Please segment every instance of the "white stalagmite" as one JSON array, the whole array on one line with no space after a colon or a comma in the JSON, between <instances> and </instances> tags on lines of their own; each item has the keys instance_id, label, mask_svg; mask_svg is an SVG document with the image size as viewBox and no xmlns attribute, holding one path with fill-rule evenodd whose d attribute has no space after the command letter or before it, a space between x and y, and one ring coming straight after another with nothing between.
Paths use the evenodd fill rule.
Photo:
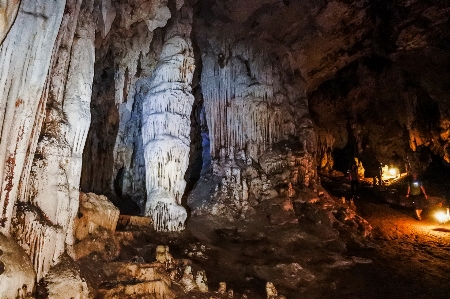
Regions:
<instances>
[{"instance_id":1,"label":"white stalagmite","mask_svg":"<svg viewBox=\"0 0 450 299\"><path fill-rule=\"evenodd\" d=\"M110 39L112 45L112 54L114 62L114 81L115 91L114 98L117 105L120 119L118 131L113 153L114 157L113 172L111 179L111 188L120 197L131 197L143 211L146 196L145 177L145 166L141 127L142 127L142 104L147 95L149 80L155 69L162 46L162 34L155 32L156 28L164 28L171 17L168 0L161 0L141 1L139 9L134 9L135 4L129 1L120 1L102 0L102 12L108 8L112 19L112 9L105 6L108 2L112 2L116 16L116 20L120 20L121 25L112 29L106 40ZM97 49L100 62L103 57L111 56L110 47ZM114 30L121 32L124 28L130 28L130 33L125 36L121 33L115 32ZM109 68L107 64L102 68Z\"/></svg>"},{"instance_id":2,"label":"white stalagmite","mask_svg":"<svg viewBox=\"0 0 450 299\"><path fill-rule=\"evenodd\" d=\"M28 174L26 167L30 167L41 124L44 114L43 91L50 63L52 51L61 21L66 1L28 0L23 0L16 20L10 31L0 47L0 169L3 169L0 173L0 232L9 235L13 207L17 199L21 176Z\"/></svg>"},{"instance_id":3,"label":"white stalagmite","mask_svg":"<svg viewBox=\"0 0 450 299\"><path fill-rule=\"evenodd\" d=\"M94 39L95 25L89 15L93 8L86 5L83 9L79 19L81 0L69 0L67 4L73 9L72 15L65 14L58 37L57 44L62 46L55 47L52 69L48 81L50 98L40 140L37 145L36 153L31 169L29 182L22 200L29 209L35 209L40 217L30 217L28 213L19 210L18 215L24 219L15 230L15 236L33 260L38 279L42 278L57 261L60 256L65 250L67 245L73 245L74 241L73 224L79 205L79 185L80 181L83 149L90 123L90 104L94 67ZM33 246L28 246L30 237L36 239ZM51 238L39 236L48 236L51 231Z\"/></svg>"},{"instance_id":4,"label":"white stalagmite","mask_svg":"<svg viewBox=\"0 0 450 299\"><path fill-rule=\"evenodd\" d=\"M145 214L152 217L155 229L159 231L178 231L184 229L184 225L187 215L185 208L181 206L181 199L186 185L184 174L188 167L190 146L190 116L194 99L191 93L191 86L194 69L193 51L189 37L191 28L192 16L192 11L186 8L182 8L174 25L168 30L159 61L158 65L151 79L149 96L145 100L143 104L143 115L142 134L146 167L146 177L147 199Z\"/></svg>"}]
</instances>

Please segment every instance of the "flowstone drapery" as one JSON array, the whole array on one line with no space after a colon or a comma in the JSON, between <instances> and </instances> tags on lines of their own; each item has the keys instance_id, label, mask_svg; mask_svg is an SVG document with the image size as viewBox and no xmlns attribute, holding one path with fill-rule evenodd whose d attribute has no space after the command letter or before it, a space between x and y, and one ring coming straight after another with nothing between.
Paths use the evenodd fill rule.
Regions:
<instances>
[{"instance_id":1,"label":"flowstone drapery","mask_svg":"<svg viewBox=\"0 0 450 299\"><path fill-rule=\"evenodd\" d=\"M152 216L155 229L159 231L178 231L184 229L184 223L187 216L186 210L181 205L181 199L186 185L184 175L189 163L190 137L190 116L194 99L191 93L191 86L194 67L193 51L189 37L191 28L192 16L192 11L184 8L180 10L178 20L168 29L158 65L151 79L149 95L143 104L143 116L142 133L146 166L146 177L147 199L145 210L146 215Z\"/></svg>"},{"instance_id":2,"label":"flowstone drapery","mask_svg":"<svg viewBox=\"0 0 450 299\"><path fill-rule=\"evenodd\" d=\"M312 122L309 115L308 103L302 82L291 80L291 74L277 63L277 54L260 42L249 40L237 41L226 37L227 28L216 28L204 33L207 37L199 41L203 50L201 83L209 132L213 174L219 178L211 203L202 204L203 208L209 209L214 214L226 215L231 219L237 215L245 217L252 212L252 201L276 198L279 194L280 186L287 185L313 187L315 182L314 157L316 150L315 142L316 138ZM295 158L293 163L287 153L293 151Z\"/></svg>"},{"instance_id":3,"label":"flowstone drapery","mask_svg":"<svg viewBox=\"0 0 450 299\"><path fill-rule=\"evenodd\" d=\"M0 44L1 44L13 23L16 17L20 4L20 0L4 0L0 2Z\"/></svg>"},{"instance_id":4,"label":"flowstone drapery","mask_svg":"<svg viewBox=\"0 0 450 299\"><path fill-rule=\"evenodd\" d=\"M57 262L59 257L66 249L65 245L74 245L73 222L79 207L79 188L82 160L82 153L90 123L90 104L94 66L94 40L95 24L91 18L92 5L84 4L80 13L81 0L74 0L67 3L71 8L72 14L65 14L57 40L57 44L62 46L55 48L52 69L48 80L49 84L47 112L31 170L29 185L22 200L21 208L17 210L17 216L22 220L14 230L16 237L32 259L39 279L45 275L51 267Z\"/></svg>"},{"instance_id":5,"label":"flowstone drapery","mask_svg":"<svg viewBox=\"0 0 450 299\"><path fill-rule=\"evenodd\" d=\"M0 178L1 182L0 191L0 232L9 235L14 205L19 194L19 180L24 187L26 183L40 130L40 125L44 115L45 101L43 96L44 86L50 64L52 51L61 21L66 1L23 0L17 18L6 38L0 48L0 129L1 133L0 146Z\"/></svg>"},{"instance_id":6,"label":"flowstone drapery","mask_svg":"<svg viewBox=\"0 0 450 299\"><path fill-rule=\"evenodd\" d=\"M281 102L287 99L281 91L281 87L273 75L279 73L275 65L265 63L269 59L263 51L255 51L251 45L245 44L237 44L233 45L223 46L224 50L214 49L203 54L202 88L205 102L207 121L209 128L211 143L211 156L218 159L222 152L229 157L232 146L236 152L245 149L250 158L257 159L258 155L272 144L285 139L285 135L296 133L291 129L295 126L290 123L289 114L280 107ZM227 52L226 47L231 47L231 51Z\"/></svg>"}]
</instances>

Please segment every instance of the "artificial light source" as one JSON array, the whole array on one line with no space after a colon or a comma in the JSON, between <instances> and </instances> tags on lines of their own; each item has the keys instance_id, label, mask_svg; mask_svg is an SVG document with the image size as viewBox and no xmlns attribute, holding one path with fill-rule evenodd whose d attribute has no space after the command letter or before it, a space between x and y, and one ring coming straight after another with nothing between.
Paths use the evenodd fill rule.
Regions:
<instances>
[{"instance_id":1,"label":"artificial light source","mask_svg":"<svg viewBox=\"0 0 450 299\"><path fill-rule=\"evenodd\" d=\"M399 172L397 168L390 168L389 170L389 174L392 176L397 176L398 172Z\"/></svg>"},{"instance_id":2,"label":"artificial light source","mask_svg":"<svg viewBox=\"0 0 450 299\"><path fill-rule=\"evenodd\" d=\"M448 221L449 219L448 209L446 214L444 211L439 211L435 213L435 217L438 221L438 222L442 224Z\"/></svg>"}]
</instances>

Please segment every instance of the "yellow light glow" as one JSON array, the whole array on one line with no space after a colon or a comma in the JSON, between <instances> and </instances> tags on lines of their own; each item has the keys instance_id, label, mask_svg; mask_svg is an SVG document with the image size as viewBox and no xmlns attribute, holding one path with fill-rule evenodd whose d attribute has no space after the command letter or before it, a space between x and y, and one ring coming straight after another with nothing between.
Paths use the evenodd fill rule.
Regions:
<instances>
[{"instance_id":1,"label":"yellow light glow","mask_svg":"<svg viewBox=\"0 0 450 299\"><path fill-rule=\"evenodd\" d=\"M444 223L448 221L449 220L449 216L444 212L442 211L440 211L435 213L435 217L439 222L440 223Z\"/></svg>"},{"instance_id":2,"label":"yellow light glow","mask_svg":"<svg viewBox=\"0 0 450 299\"><path fill-rule=\"evenodd\" d=\"M389 174L392 176L396 176L398 173L398 169L396 168L390 168L389 170Z\"/></svg>"}]
</instances>

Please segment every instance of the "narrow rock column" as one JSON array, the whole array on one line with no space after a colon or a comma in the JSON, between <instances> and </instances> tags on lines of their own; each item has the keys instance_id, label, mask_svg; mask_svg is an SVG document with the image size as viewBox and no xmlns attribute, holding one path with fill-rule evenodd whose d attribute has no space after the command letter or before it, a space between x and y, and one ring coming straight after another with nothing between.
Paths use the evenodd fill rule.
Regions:
<instances>
[{"instance_id":1,"label":"narrow rock column","mask_svg":"<svg viewBox=\"0 0 450 299\"><path fill-rule=\"evenodd\" d=\"M50 63L52 51L61 21L66 1L23 0L17 18L9 33L0 48L0 170L0 222L0 232L9 235L13 208L17 198L19 187L19 182L24 171L24 167L33 156L35 146L44 114L43 91Z\"/></svg>"},{"instance_id":2,"label":"narrow rock column","mask_svg":"<svg viewBox=\"0 0 450 299\"><path fill-rule=\"evenodd\" d=\"M151 79L149 95L143 104L143 118L142 131L146 169L147 202L145 209L145 214L153 218L154 228L158 231L179 231L183 229L187 215L185 208L181 206L181 198L185 189L186 183L184 176L189 164L190 138L190 118L194 97L191 92L192 76L195 68L190 36L192 17L192 11L186 8L181 8L178 18L168 29L158 65Z\"/></svg>"},{"instance_id":3,"label":"narrow rock column","mask_svg":"<svg viewBox=\"0 0 450 299\"><path fill-rule=\"evenodd\" d=\"M62 222L67 223L67 234L66 243L73 245L73 222L79 206L79 190L82 165L82 156L88 133L91 121L90 106L94 73L95 53L94 41L95 37L95 24L92 18L92 7L88 7L79 22L76 34L78 36L74 41L72 50L71 63L69 71L64 100L63 109L64 113L67 117L67 121L69 128L65 133L65 139L70 144L71 150L70 166L67 173L67 177L69 196L69 218L60 218L57 223Z\"/></svg>"}]
</instances>

